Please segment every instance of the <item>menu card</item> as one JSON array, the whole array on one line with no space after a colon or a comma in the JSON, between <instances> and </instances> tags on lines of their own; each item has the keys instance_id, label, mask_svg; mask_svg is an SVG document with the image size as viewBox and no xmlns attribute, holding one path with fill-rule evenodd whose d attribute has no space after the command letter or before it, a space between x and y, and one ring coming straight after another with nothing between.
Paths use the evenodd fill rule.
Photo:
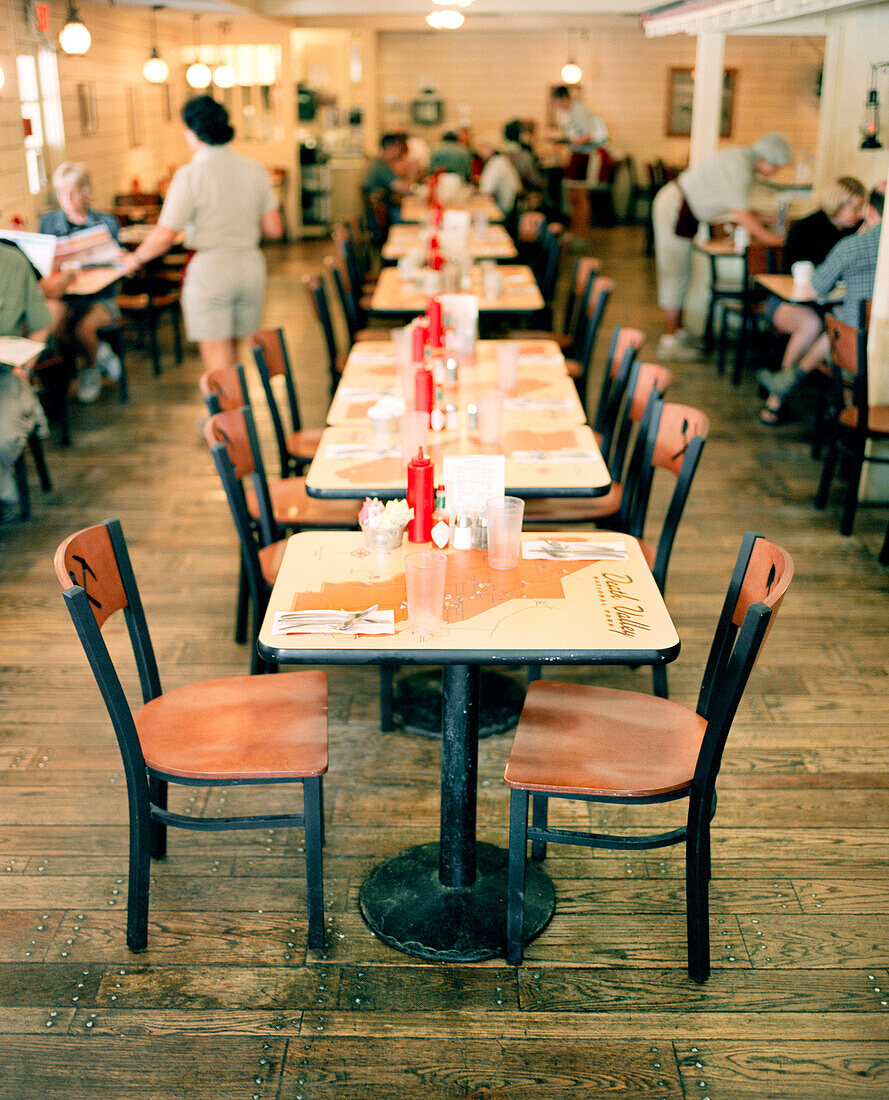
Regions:
<instances>
[{"instance_id":1,"label":"menu card","mask_svg":"<svg viewBox=\"0 0 889 1100\"><path fill-rule=\"evenodd\" d=\"M505 455L478 455L444 456L443 467L446 503L451 516L464 514L477 515L485 512L487 502L490 498L503 496L505 491Z\"/></svg>"}]
</instances>

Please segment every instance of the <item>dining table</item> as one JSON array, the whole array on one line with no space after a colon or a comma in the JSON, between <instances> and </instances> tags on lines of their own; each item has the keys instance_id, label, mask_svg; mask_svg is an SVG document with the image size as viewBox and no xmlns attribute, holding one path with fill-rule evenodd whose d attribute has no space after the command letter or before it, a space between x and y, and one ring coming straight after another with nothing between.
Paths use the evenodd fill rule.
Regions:
<instances>
[{"instance_id":1,"label":"dining table","mask_svg":"<svg viewBox=\"0 0 889 1100\"><path fill-rule=\"evenodd\" d=\"M459 293L473 294L477 297L479 314L502 314L517 315L540 311L545 304L531 268L526 265L497 265L498 282L497 293L489 296L485 291L482 266L477 264L471 267L469 286L460 286ZM430 290L430 275L437 274L423 268L415 278L404 279L396 267L388 266L382 269L372 295L369 307L370 313L379 316L417 316L426 310L430 296L441 291L440 285Z\"/></svg>"},{"instance_id":2,"label":"dining table","mask_svg":"<svg viewBox=\"0 0 889 1100\"><path fill-rule=\"evenodd\" d=\"M460 196L452 201L448 201L442 204L444 209L466 211L475 219L481 218L491 222L501 222L505 219L503 212L491 196L477 192L472 192ZM424 223L431 219L433 210L424 194L404 196L400 208L400 217L402 222L411 223Z\"/></svg>"},{"instance_id":3,"label":"dining table","mask_svg":"<svg viewBox=\"0 0 889 1100\"><path fill-rule=\"evenodd\" d=\"M122 272L118 267L109 265L85 267L78 269L71 283L65 288L64 296L79 297L97 294L109 287L122 278Z\"/></svg>"},{"instance_id":4,"label":"dining table","mask_svg":"<svg viewBox=\"0 0 889 1100\"><path fill-rule=\"evenodd\" d=\"M513 260L517 255L516 246L502 224L492 223L482 228L473 225L466 234L452 233L446 229L439 230L435 235L445 256L452 252L457 252L474 260L493 259L499 261ZM428 227L417 224L395 224L390 229L381 251L381 259L390 264L418 251L427 251L432 232Z\"/></svg>"},{"instance_id":5,"label":"dining table","mask_svg":"<svg viewBox=\"0 0 889 1100\"><path fill-rule=\"evenodd\" d=\"M477 403L480 390L498 386L497 349L506 342L519 349L515 391L503 399L507 422L525 421L529 426L552 427L558 422L585 423L586 417L573 382L567 374L564 357L557 343L551 340L524 340L514 341L478 340L470 353L443 348L439 358L453 358L458 364L458 381L445 387L443 399L454 403L463 412L470 403ZM396 365L393 341L362 341L354 344L348 355L340 380L327 414L327 424L335 425L364 420L370 407L382 398L401 394L402 390Z\"/></svg>"},{"instance_id":6,"label":"dining table","mask_svg":"<svg viewBox=\"0 0 889 1100\"><path fill-rule=\"evenodd\" d=\"M757 283L767 291L779 297L786 302L816 306L830 306L842 303L845 296L845 287L841 285L834 288L827 295L818 295L810 284L798 284L790 274L762 274L755 277Z\"/></svg>"},{"instance_id":7,"label":"dining table","mask_svg":"<svg viewBox=\"0 0 889 1100\"><path fill-rule=\"evenodd\" d=\"M514 570L492 570L483 551L448 550L443 627L429 636L415 634L408 624L403 559L411 544L389 551L369 550L360 532L300 532L288 540L259 634L258 647L264 659L281 664L435 664L443 666L442 737L438 839L399 851L372 869L359 890L361 917L382 941L414 957L471 963L504 953L506 930L507 851L477 838L479 666L484 665L653 665L674 660L681 643L638 542L627 535L596 531L594 539L621 560L528 555L541 536L523 534L523 554ZM331 608L353 612L373 606L391 614L391 633L334 632L290 633L275 625L277 613ZM535 863L528 868L525 931L529 941L549 922L556 903L551 880ZM559 546L591 537L574 531L550 535Z\"/></svg>"}]
</instances>

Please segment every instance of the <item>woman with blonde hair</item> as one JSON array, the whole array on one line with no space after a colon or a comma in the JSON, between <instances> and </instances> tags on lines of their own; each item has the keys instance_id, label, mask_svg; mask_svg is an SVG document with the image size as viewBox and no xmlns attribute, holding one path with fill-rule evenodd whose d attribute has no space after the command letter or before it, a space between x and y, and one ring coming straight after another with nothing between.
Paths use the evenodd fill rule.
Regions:
<instances>
[{"instance_id":1,"label":"woman with blonde hair","mask_svg":"<svg viewBox=\"0 0 889 1100\"><path fill-rule=\"evenodd\" d=\"M78 397L81 402L89 403L98 399L103 375L116 382L121 377L122 365L108 343L99 340L98 330L120 316L113 287L94 295L61 299L66 283L42 280L41 284L53 315L52 332L58 336L66 329L71 330L76 341L89 357L90 365L80 372ZM53 174L52 185L60 208L40 216L39 232L64 238L81 230L105 225L116 242L120 226L118 220L111 215L91 209L89 205L92 189L90 176L84 165L69 161L59 165Z\"/></svg>"},{"instance_id":2,"label":"woman with blonde hair","mask_svg":"<svg viewBox=\"0 0 889 1100\"><path fill-rule=\"evenodd\" d=\"M816 211L791 225L788 230L782 254L782 272L789 275L793 264L799 261L809 261L817 267L843 237L855 232L862 219L866 189L861 181L852 177L839 177L820 194L820 205ZM822 315L815 309L786 302L773 294L765 301L764 314L776 330L790 336L782 360L781 369L787 379L823 332ZM772 393L760 413L760 422L773 427L782 421L783 396ZM774 381L768 372L762 372L766 383Z\"/></svg>"}]
</instances>

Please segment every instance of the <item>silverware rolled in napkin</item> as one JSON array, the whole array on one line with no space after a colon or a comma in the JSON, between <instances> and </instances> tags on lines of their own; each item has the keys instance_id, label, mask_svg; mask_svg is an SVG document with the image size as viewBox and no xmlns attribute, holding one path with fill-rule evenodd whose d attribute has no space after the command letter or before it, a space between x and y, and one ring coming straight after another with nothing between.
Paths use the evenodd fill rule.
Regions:
<instances>
[{"instance_id":1,"label":"silverware rolled in napkin","mask_svg":"<svg viewBox=\"0 0 889 1100\"><path fill-rule=\"evenodd\" d=\"M359 612L350 612L331 609L321 609L276 613L274 627L282 629L311 626L317 626L319 631L326 627L338 630L348 630L369 617L378 610L379 605L375 604Z\"/></svg>"},{"instance_id":2,"label":"silverware rolled in napkin","mask_svg":"<svg viewBox=\"0 0 889 1100\"><path fill-rule=\"evenodd\" d=\"M622 544L605 543L560 542L546 539L541 541L541 549L547 554L555 558L589 557L593 556L605 560L627 560L628 555Z\"/></svg>"}]
</instances>

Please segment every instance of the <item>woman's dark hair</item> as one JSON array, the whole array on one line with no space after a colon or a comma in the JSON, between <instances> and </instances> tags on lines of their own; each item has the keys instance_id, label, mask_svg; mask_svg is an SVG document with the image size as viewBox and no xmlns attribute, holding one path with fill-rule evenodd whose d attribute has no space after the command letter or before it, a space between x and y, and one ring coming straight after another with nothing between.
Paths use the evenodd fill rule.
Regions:
<instances>
[{"instance_id":1,"label":"woman's dark hair","mask_svg":"<svg viewBox=\"0 0 889 1100\"><path fill-rule=\"evenodd\" d=\"M199 140L208 145L223 145L231 141L234 136L234 131L229 122L227 109L208 95L202 95L193 98L186 102L182 109L181 116L188 129L192 131Z\"/></svg>"}]
</instances>

